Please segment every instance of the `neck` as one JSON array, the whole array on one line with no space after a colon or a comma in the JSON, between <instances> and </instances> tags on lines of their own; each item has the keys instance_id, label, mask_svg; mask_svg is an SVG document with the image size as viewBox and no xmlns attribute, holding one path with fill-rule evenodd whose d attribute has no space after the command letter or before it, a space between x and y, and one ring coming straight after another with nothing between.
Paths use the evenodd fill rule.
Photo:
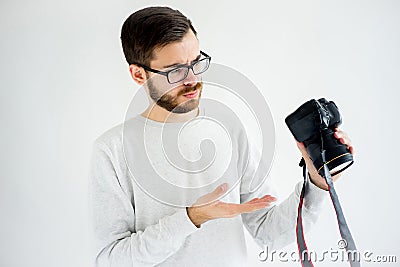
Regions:
<instances>
[{"instance_id":1,"label":"neck","mask_svg":"<svg viewBox=\"0 0 400 267\"><path fill-rule=\"evenodd\" d=\"M155 104L153 104L148 107L141 115L146 118L159 122L171 123L176 122L185 122L196 117L199 113L199 109L198 107L186 113L176 113L170 112L159 106Z\"/></svg>"}]
</instances>

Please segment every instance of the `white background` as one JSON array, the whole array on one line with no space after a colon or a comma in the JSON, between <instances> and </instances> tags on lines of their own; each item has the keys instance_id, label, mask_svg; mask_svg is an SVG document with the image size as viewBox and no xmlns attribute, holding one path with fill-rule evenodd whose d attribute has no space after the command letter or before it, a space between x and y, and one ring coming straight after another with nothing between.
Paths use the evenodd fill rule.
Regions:
<instances>
[{"instance_id":1,"label":"white background","mask_svg":"<svg viewBox=\"0 0 400 267\"><path fill-rule=\"evenodd\" d=\"M342 128L350 135L356 150L356 162L336 184L345 214L360 251L368 250L381 255L395 255L400 262L400 250L397 242L400 238L398 207L399 200L400 176L397 172L400 147L398 143L399 122L398 117L400 81L400 1L250 1L158 1L20 1L2 0L0 4L1 103L0 108L1 127L0 234L0 266L89 266L89 243L87 209L87 177L90 151L93 140L103 132L122 121L131 98L138 88L130 78L119 40L121 25L128 15L139 8L152 4L167 4L180 10L191 19L198 32L202 49L212 55L213 61L233 67L249 77L260 89L269 103L275 122L277 139L275 159L271 174L282 196L287 196L301 177L301 170L297 165L300 155L283 119L303 102L312 98L325 97L336 102L343 116ZM327 201L319 221L306 237L310 249L322 251L336 246L339 236L332 207ZM301 266L293 263L261 262L256 258L260 249L248 238L249 266ZM343 263L325 263L316 266L348 266ZM296 251L294 243L285 249Z\"/></svg>"}]
</instances>

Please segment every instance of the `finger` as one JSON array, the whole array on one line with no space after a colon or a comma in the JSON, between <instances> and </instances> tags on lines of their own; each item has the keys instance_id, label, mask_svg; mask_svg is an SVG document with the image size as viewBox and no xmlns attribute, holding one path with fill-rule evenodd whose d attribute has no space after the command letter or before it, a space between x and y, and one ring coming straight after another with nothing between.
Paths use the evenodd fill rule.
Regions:
<instances>
[{"instance_id":1,"label":"finger","mask_svg":"<svg viewBox=\"0 0 400 267\"><path fill-rule=\"evenodd\" d=\"M341 131L338 131L334 133L334 137L338 139L341 143L349 145L351 145L351 140L345 132Z\"/></svg>"},{"instance_id":2,"label":"finger","mask_svg":"<svg viewBox=\"0 0 400 267\"><path fill-rule=\"evenodd\" d=\"M233 217L238 215L242 213L247 213L262 209L270 205L272 203L270 202L261 202L249 204L239 204L231 203L219 202L217 206L223 210L220 214L224 217Z\"/></svg>"},{"instance_id":3,"label":"finger","mask_svg":"<svg viewBox=\"0 0 400 267\"><path fill-rule=\"evenodd\" d=\"M301 142L297 142L299 141L295 140L298 147L301 151L306 149L305 148L305 147L303 143Z\"/></svg>"},{"instance_id":4,"label":"finger","mask_svg":"<svg viewBox=\"0 0 400 267\"><path fill-rule=\"evenodd\" d=\"M334 128L334 132L343 132L340 128L336 127Z\"/></svg>"},{"instance_id":5,"label":"finger","mask_svg":"<svg viewBox=\"0 0 400 267\"><path fill-rule=\"evenodd\" d=\"M245 203L249 204L254 203L258 201L260 201L260 199L259 198L255 198L251 200Z\"/></svg>"},{"instance_id":6,"label":"finger","mask_svg":"<svg viewBox=\"0 0 400 267\"><path fill-rule=\"evenodd\" d=\"M256 202L269 201L276 201L276 198L270 195L264 195L263 197L259 198L255 198L247 202L243 203L244 204L250 204Z\"/></svg>"},{"instance_id":7,"label":"finger","mask_svg":"<svg viewBox=\"0 0 400 267\"><path fill-rule=\"evenodd\" d=\"M247 202L241 204L250 204L260 202L264 201L263 200L262 198L255 198Z\"/></svg>"},{"instance_id":8,"label":"finger","mask_svg":"<svg viewBox=\"0 0 400 267\"><path fill-rule=\"evenodd\" d=\"M336 131L335 133L334 131L334 137L338 139L344 137L346 134L344 132L340 131Z\"/></svg>"},{"instance_id":9,"label":"finger","mask_svg":"<svg viewBox=\"0 0 400 267\"><path fill-rule=\"evenodd\" d=\"M274 200L261 200L254 202L250 203L246 203L240 204L248 207L252 206L256 206L260 205L261 206L266 205L268 206L274 202L276 201Z\"/></svg>"},{"instance_id":10,"label":"finger","mask_svg":"<svg viewBox=\"0 0 400 267\"><path fill-rule=\"evenodd\" d=\"M266 195L264 196L259 200L262 201L268 201L272 202L277 200L274 196L270 195Z\"/></svg>"},{"instance_id":11,"label":"finger","mask_svg":"<svg viewBox=\"0 0 400 267\"><path fill-rule=\"evenodd\" d=\"M265 195L260 199L271 199L276 200L276 198L274 196L270 195Z\"/></svg>"},{"instance_id":12,"label":"finger","mask_svg":"<svg viewBox=\"0 0 400 267\"><path fill-rule=\"evenodd\" d=\"M309 157L306 149L304 144L302 142L298 142L296 139L297 148L298 147L303 157L303 158L307 158Z\"/></svg>"},{"instance_id":13,"label":"finger","mask_svg":"<svg viewBox=\"0 0 400 267\"><path fill-rule=\"evenodd\" d=\"M263 201L265 202L260 202L249 204L242 204L242 206L240 207L238 207L237 212L241 214L242 213L247 213L262 209L267 207L271 205L273 201Z\"/></svg>"},{"instance_id":14,"label":"finger","mask_svg":"<svg viewBox=\"0 0 400 267\"><path fill-rule=\"evenodd\" d=\"M255 200L259 199L258 200L269 198L274 198L275 200L275 197L270 195L265 195L259 198L257 197L250 200L249 202Z\"/></svg>"},{"instance_id":15,"label":"finger","mask_svg":"<svg viewBox=\"0 0 400 267\"><path fill-rule=\"evenodd\" d=\"M352 147L352 142L350 138L348 138L347 134L343 132L338 132L340 131L336 132L335 132L334 136L339 140L339 142L347 146L347 147L352 155L356 154L355 153L353 145Z\"/></svg>"},{"instance_id":16,"label":"finger","mask_svg":"<svg viewBox=\"0 0 400 267\"><path fill-rule=\"evenodd\" d=\"M269 201L263 200L265 201L261 201L253 203L235 204L231 204L234 206L231 206L232 210L236 213L241 214L239 213L249 212L260 209L264 208L270 205L273 201Z\"/></svg>"},{"instance_id":17,"label":"finger","mask_svg":"<svg viewBox=\"0 0 400 267\"><path fill-rule=\"evenodd\" d=\"M297 143L297 144L299 148L303 158L304 158L305 161L307 166L312 166L309 164L313 164L311 159L306 149L304 144L302 143Z\"/></svg>"},{"instance_id":18,"label":"finger","mask_svg":"<svg viewBox=\"0 0 400 267\"><path fill-rule=\"evenodd\" d=\"M352 144L350 139L345 138L341 138L340 137L339 142L347 146L348 147L352 146L350 145Z\"/></svg>"},{"instance_id":19,"label":"finger","mask_svg":"<svg viewBox=\"0 0 400 267\"><path fill-rule=\"evenodd\" d=\"M299 148L303 158L304 158L307 167L312 169L313 163L306 149L304 144L300 142L298 142L296 141L298 148Z\"/></svg>"}]
</instances>

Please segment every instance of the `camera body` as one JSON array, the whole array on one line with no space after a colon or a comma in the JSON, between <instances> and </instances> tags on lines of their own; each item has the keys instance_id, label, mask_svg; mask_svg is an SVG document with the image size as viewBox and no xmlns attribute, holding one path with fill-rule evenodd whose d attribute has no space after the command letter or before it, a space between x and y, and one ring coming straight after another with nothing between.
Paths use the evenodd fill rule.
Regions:
<instances>
[{"instance_id":1,"label":"camera body","mask_svg":"<svg viewBox=\"0 0 400 267\"><path fill-rule=\"evenodd\" d=\"M326 152L325 151L326 163L331 174L334 175L342 171L348 167L353 163L353 158L349 150L346 145L342 144L339 140L334 137L334 128L338 127L342 122L341 116L337 107L333 101L328 101L324 98L317 99L319 100L312 99L303 104L295 111L286 117L285 121L290 131L298 142L303 142L311 159L319 174L323 176L323 161L321 155L322 144Z\"/></svg>"}]
</instances>

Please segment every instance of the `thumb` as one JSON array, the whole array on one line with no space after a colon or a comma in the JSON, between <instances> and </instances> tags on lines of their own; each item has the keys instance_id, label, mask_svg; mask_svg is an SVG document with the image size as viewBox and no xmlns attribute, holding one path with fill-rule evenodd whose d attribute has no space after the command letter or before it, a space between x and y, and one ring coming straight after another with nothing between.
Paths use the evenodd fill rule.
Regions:
<instances>
[{"instance_id":1,"label":"thumb","mask_svg":"<svg viewBox=\"0 0 400 267\"><path fill-rule=\"evenodd\" d=\"M228 184L226 183L224 183L219 186L213 191L203 196L199 199L197 204L207 204L214 201L224 194L227 190L228 188Z\"/></svg>"},{"instance_id":2,"label":"thumb","mask_svg":"<svg viewBox=\"0 0 400 267\"><path fill-rule=\"evenodd\" d=\"M212 200L210 201L212 201L218 198L224 194L227 190L228 188L228 184L226 183L224 183L222 184L215 189L214 191L209 194L209 196Z\"/></svg>"},{"instance_id":3,"label":"thumb","mask_svg":"<svg viewBox=\"0 0 400 267\"><path fill-rule=\"evenodd\" d=\"M298 147L304 159L307 159L309 156L304 144L302 142L298 142L296 139L297 148Z\"/></svg>"}]
</instances>

